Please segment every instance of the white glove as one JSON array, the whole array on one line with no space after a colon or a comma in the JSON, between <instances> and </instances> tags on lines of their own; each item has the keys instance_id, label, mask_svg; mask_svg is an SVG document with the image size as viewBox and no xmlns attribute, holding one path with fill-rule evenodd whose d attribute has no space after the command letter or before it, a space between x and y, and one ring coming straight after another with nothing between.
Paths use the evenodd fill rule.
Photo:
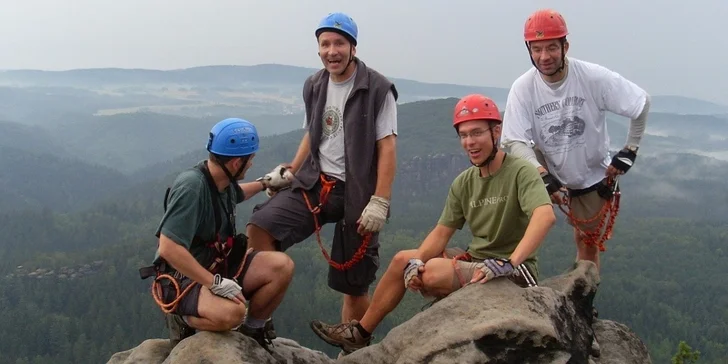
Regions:
<instances>
[{"instance_id":1,"label":"white glove","mask_svg":"<svg viewBox=\"0 0 728 364\"><path fill-rule=\"evenodd\" d=\"M413 278L419 274L419 267L424 266L424 262L419 259L412 258L408 262L408 263L404 269L404 284L405 288L408 288L410 282Z\"/></svg>"},{"instance_id":2,"label":"white glove","mask_svg":"<svg viewBox=\"0 0 728 364\"><path fill-rule=\"evenodd\" d=\"M386 220L389 206L389 202L387 199L372 195L369 202L363 211L361 216L358 221L364 232L379 232Z\"/></svg>"},{"instance_id":3,"label":"white glove","mask_svg":"<svg viewBox=\"0 0 728 364\"><path fill-rule=\"evenodd\" d=\"M290 185L294 177L290 170L284 165L282 164L277 166L270 172L264 176L257 179L257 181L260 181L266 189L270 189L276 191L281 189Z\"/></svg>"},{"instance_id":4,"label":"white glove","mask_svg":"<svg viewBox=\"0 0 728 364\"><path fill-rule=\"evenodd\" d=\"M236 282L230 279L222 278L219 274L215 274L212 286L210 287L210 291L216 295L230 299L234 299L236 295L240 294L242 289Z\"/></svg>"}]
</instances>

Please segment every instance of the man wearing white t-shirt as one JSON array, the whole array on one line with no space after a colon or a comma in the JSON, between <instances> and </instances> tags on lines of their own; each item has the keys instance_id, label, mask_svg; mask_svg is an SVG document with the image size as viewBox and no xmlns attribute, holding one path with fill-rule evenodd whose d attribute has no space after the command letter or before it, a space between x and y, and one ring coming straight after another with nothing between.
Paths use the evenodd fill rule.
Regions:
<instances>
[{"instance_id":1,"label":"man wearing white t-shirt","mask_svg":"<svg viewBox=\"0 0 728 364\"><path fill-rule=\"evenodd\" d=\"M269 191L270 199L255 207L247 227L249 242L254 249L285 251L318 231L322 225L335 223L331 254L323 253L329 264L328 286L344 295L341 316L343 322L362 318L369 305L368 289L374 281L379 264L378 235L389 215L391 193L396 167L397 106L398 93L393 83L356 57L358 26L351 17L342 13L330 13L321 20L314 33L318 44L318 54L324 67L306 79L303 88L303 99L305 106L304 135L297 152L289 165L281 165L280 171L290 182L290 188L277 191Z\"/></svg>"},{"instance_id":2,"label":"man wearing white t-shirt","mask_svg":"<svg viewBox=\"0 0 728 364\"><path fill-rule=\"evenodd\" d=\"M525 22L524 37L533 67L516 79L510 90L504 116L502 146L515 155L531 162L538 168L554 203L568 204L569 222L574 227L577 250L577 260L591 260L599 267L599 251L604 251L603 241L610 238L615 193L619 193L616 178L627 172L634 162L644 130L651 99L646 91L617 73L599 65L566 56L570 46L566 38L568 32L564 18L553 9L535 11ZM606 110L631 119L626 145L612 158L609 152L610 140L607 129ZM567 192L568 199L562 200L562 192Z\"/></svg>"}]
</instances>

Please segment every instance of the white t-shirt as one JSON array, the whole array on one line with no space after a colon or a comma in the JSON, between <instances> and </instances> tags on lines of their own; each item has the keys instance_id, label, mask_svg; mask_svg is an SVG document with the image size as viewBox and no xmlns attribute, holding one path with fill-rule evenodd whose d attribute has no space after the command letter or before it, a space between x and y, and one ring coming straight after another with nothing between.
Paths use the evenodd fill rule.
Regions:
<instances>
[{"instance_id":1,"label":"white t-shirt","mask_svg":"<svg viewBox=\"0 0 728 364\"><path fill-rule=\"evenodd\" d=\"M569 57L568 75L558 87L552 88L543 79L537 69L533 67L518 78L510 89L504 116L502 144L506 144L510 141L520 141L528 144L533 143L543 154L547 163L546 168L567 187L575 189L587 188L602 180L605 176L606 169L611 162L609 151L610 140L607 128L605 110L632 119L637 118L643 109L647 95L646 91L619 74L602 66Z\"/></svg>"},{"instance_id":2,"label":"white t-shirt","mask_svg":"<svg viewBox=\"0 0 728 364\"><path fill-rule=\"evenodd\" d=\"M357 72L355 71L349 79L341 82L335 82L329 78L327 93L327 98L322 119L323 129L319 150L321 172L341 180L345 181L344 125L343 121L344 107L353 87L355 77ZM376 120L376 141L392 134L397 135L397 104L391 89L387 94L383 105ZM304 113L304 128L308 128L308 122Z\"/></svg>"}]
</instances>

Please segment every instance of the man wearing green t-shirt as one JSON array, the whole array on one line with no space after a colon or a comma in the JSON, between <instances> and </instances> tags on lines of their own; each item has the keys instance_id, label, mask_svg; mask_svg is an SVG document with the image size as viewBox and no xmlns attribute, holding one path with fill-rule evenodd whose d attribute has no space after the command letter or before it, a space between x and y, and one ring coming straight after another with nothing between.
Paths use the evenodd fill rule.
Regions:
<instances>
[{"instance_id":1,"label":"man wearing green t-shirt","mask_svg":"<svg viewBox=\"0 0 728 364\"><path fill-rule=\"evenodd\" d=\"M235 118L228 118L217 123L210 132L207 147L210 157L178 175L165 197L165 212L156 231L159 243L154 259L154 266L143 268L142 278L157 274L154 285L153 291L156 302L166 314L171 343L175 344L198 331L226 331L234 329L253 338L267 350L274 335L270 317L283 298L293 275L293 262L286 254L278 252L257 251L247 248L247 236L235 232L236 205L270 187L281 187L290 183L282 166L254 182L241 183L259 147L259 139L255 126L246 120Z\"/></svg>"},{"instance_id":2,"label":"man wearing green t-shirt","mask_svg":"<svg viewBox=\"0 0 728 364\"><path fill-rule=\"evenodd\" d=\"M542 241L556 220L548 193L536 168L524 160L510 156L496 147L501 133L501 117L497 106L490 98L475 94L466 96L457 103L454 112L453 124L459 135L461 144L473 165L457 176L451 185L444 208L438 223L418 249L401 251L396 254L374 292L372 303L360 322L353 320L348 323L330 325L314 320L310 326L320 338L332 345L338 346L348 353L368 345L373 331L386 315L393 310L402 299L407 288L427 296L442 298L469 283L483 283L503 276L524 288L537 286L538 272L536 253ZM450 237L467 222L474 236L466 252L446 248Z\"/></svg>"}]
</instances>

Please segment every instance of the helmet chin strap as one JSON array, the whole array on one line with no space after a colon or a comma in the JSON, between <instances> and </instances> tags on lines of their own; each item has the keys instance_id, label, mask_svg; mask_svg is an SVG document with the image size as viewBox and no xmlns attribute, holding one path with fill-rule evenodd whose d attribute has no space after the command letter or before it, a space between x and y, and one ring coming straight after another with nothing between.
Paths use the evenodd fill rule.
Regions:
<instances>
[{"instance_id":1,"label":"helmet chin strap","mask_svg":"<svg viewBox=\"0 0 728 364\"><path fill-rule=\"evenodd\" d=\"M217 159L218 164L221 168L232 184L237 184L238 179L242 173L247 162L249 157L243 157L244 161L243 162L234 175L229 171L225 165L226 164L220 163L220 159Z\"/></svg>"},{"instance_id":2,"label":"helmet chin strap","mask_svg":"<svg viewBox=\"0 0 728 364\"><path fill-rule=\"evenodd\" d=\"M348 60L347 64L343 70L337 75L339 76L343 76L347 71L349 67L353 62L353 57L351 56L353 52L353 45L350 45L350 52L348 56Z\"/></svg>"},{"instance_id":3,"label":"helmet chin strap","mask_svg":"<svg viewBox=\"0 0 728 364\"><path fill-rule=\"evenodd\" d=\"M493 134L491 133L492 146L493 146L490 154L483 163L475 163L470 159L469 159L472 165L477 167L480 168L488 166L490 162L492 162L494 159L498 150Z\"/></svg>"}]
</instances>

